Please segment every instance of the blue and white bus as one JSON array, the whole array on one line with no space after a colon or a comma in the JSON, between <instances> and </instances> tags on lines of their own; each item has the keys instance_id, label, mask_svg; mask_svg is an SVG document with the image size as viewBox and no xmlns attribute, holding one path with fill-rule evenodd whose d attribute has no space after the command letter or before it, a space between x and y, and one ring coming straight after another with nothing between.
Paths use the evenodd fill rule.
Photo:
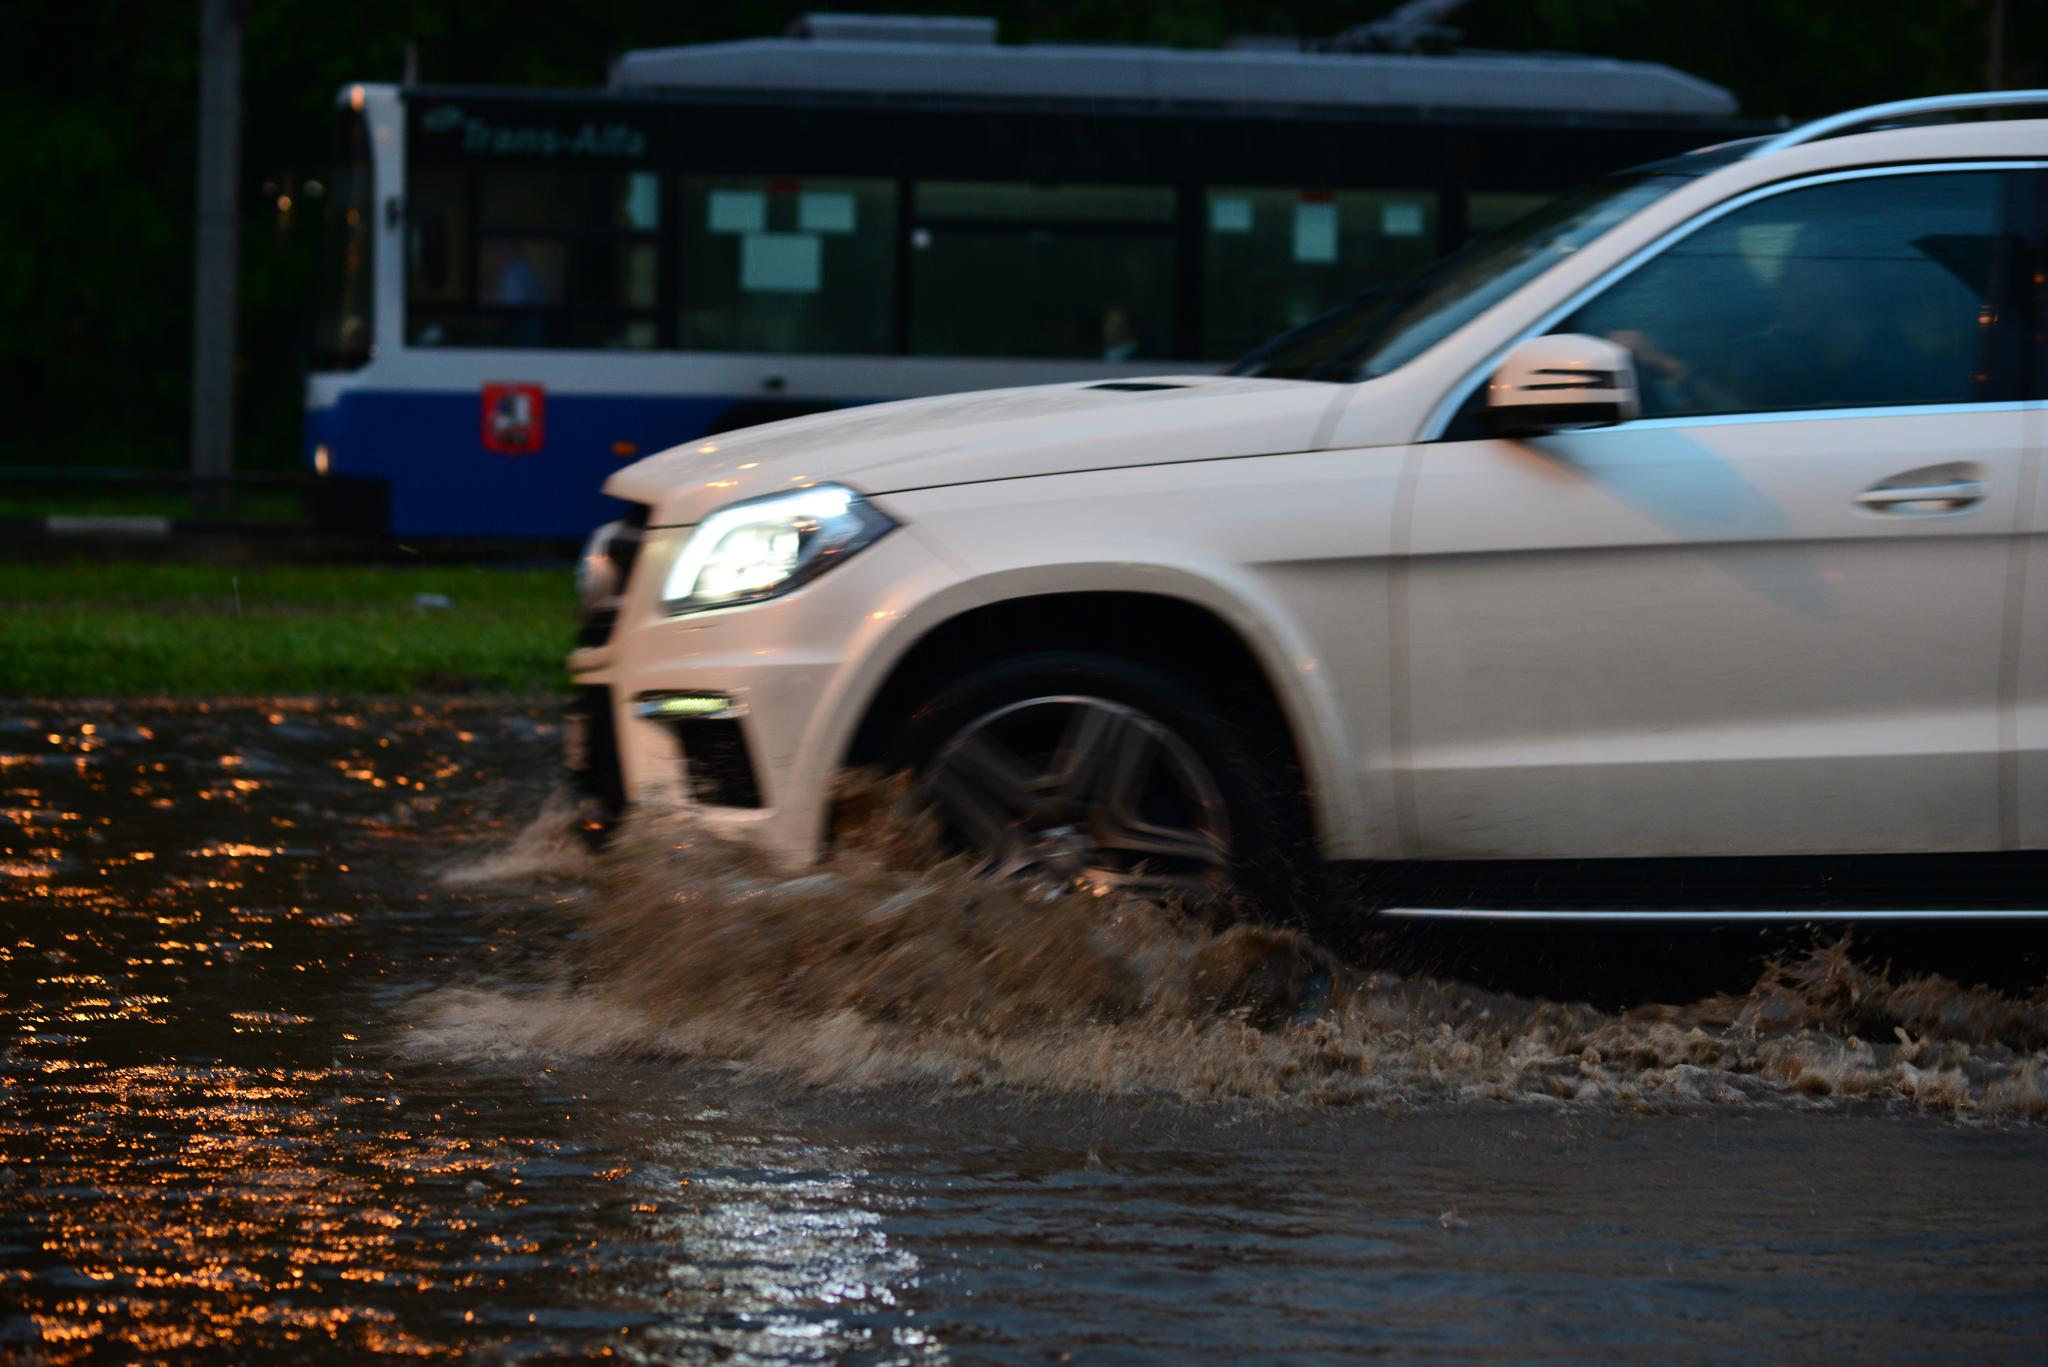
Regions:
<instances>
[{"instance_id":1,"label":"blue and white bus","mask_svg":"<svg viewBox=\"0 0 2048 1367\"><path fill-rule=\"evenodd\" d=\"M1594 174L1746 132L1726 91L1662 66L1573 57L999 45L988 21L814 16L788 37L634 52L617 63L605 90L573 92L357 84L340 93L341 154L330 185L326 269L303 443L331 504L403 535L573 537L616 514L598 486L623 461L720 430L847 404L1015 384L1216 368L1268 336L1425 262Z\"/></svg>"}]
</instances>

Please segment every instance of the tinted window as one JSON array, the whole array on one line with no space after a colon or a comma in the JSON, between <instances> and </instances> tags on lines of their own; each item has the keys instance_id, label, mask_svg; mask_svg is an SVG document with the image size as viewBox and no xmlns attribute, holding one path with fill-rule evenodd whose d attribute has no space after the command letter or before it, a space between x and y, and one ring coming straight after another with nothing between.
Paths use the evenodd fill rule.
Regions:
<instances>
[{"instance_id":1,"label":"tinted window","mask_svg":"<svg viewBox=\"0 0 2048 1367\"><path fill-rule=\"evenodd\" d=\"M1174 192L1168 187L1033 185L992 183L927 183L916 186L910 244L911 278L910 350L918 354L1133 359L1170 356L1174 338Z\"/></svg>"},{"instance_id":2,"label":"tinted window","mask_svg":"<svg viewBox=\"0 0 2048 1367\"><path fill-rule=\"evenodd\" d=\"M1600 181L1554 201L1502 231L1479 240L1397 285L1372 289L1323 316L1275 338L1241 358L1229 373L1346 382L1372 378L1398 368L1540 275L1686 181L1683 174L1633 172Z\"/></svg>"},{"instance_id":3,"label":"tinted window","mask_svg":"<svg viewBox=\"0 0 2048 1367\"><path fill-rule=\"evenodd\" d=\"M1963 171L1838 181L1772 196L1718 218L1677 243L1560 324L1556 330L1607 336L1632 348L1638 362L1645 417L1979 401L2009 393L2012 377L1996 358L2008 329L1994 326L2006 255L2000 231L2006 175Z\"/></svg>"},{"instance_id":4,"label":"tinted window","mask_svg":"<svg viewBox=\"0 0 2048 1367\"><path fill-rule=\"evenodd\" d=\"M1202 355L1221 357L1237 356L1276 332L1305 323L1361 289L1409 275L1436 256L1437 196L1427 192L1370 192L1218 187L1206 192L1204 208L1204 299Z\"/></svg>"},{"instance_id":5,"label":"tinted window","mask_svg":"<svg viewBox=\"0 0 2048 1367\"><path fill-rule=\"evenodd\" d=\"M1553 196L1537 193L1473 192L1466 197L1466 223L1468 236L1479 236L1497 231L1542 208Z\"/></svg>"},{"instance_id":6,"label":"tinted window","mask_svg":"<svg viewBox=\"0 0 2048 1367\"><path fill-rule=\"evenodd\" d=\"M657 345L661 179L654 171L537 170L495 167L479 171L422 169L414 175L407 218L408 339L415 345L602 347L651 348Z\"/></svg>"},{"instance_id":7,"label":"tinted window","mask_svg":"<svg viewBox=\"0 0 2048 1367\"><path fill-rule=\"evenodd\" d=\"M688 178L683 182L679 263L681 276L678 342L684 348L760 352L868 354L893 349L894 342L896 190L889 181L747 177Z\"/></svg>"},{"instance_id":8,"label":"tinted window","mask_svg":"<svg viewBox=\"0 0 2048 1367\"><path fill-rule=\"evenodd\" d=\"M443 170L421 170L412 176L409 191L409 225L407 239L408 297L415 307L430 304L467 304L471 293L473 232L470 214L469 174Z\"/></svg>"},{"instance_id":9,"label":"tinted window","mask_svg":"<svg viewBox=\"0 0 2048 1367\"><path fill-rule=\"evenodd\" d=\"M2029 332L2020 344L2031 359L2031 374L2024 383L2022 397L2035 400L2048 399L2048 171L2033 170L2014 177L2015 194L2024 194L2032 207L2030 240L2025 244L2027 254L2018 259L2032 261L2031 271L2015 270L2021 321Z\"/></svg>"},{"instance_id":10,"label":"tinted window","mask_svg":"<svg viewBox=\"0 0 2048 1367\"><path fill-rule=\"evenodd\" d=\"M315 325L314 364L318 369L354 369L368 362L373 348L372 307L373 303L374 193L370 143L364 117L357 107L341 112L335 163L323 227L319 312Z\"/></svg>"}]
</instances>

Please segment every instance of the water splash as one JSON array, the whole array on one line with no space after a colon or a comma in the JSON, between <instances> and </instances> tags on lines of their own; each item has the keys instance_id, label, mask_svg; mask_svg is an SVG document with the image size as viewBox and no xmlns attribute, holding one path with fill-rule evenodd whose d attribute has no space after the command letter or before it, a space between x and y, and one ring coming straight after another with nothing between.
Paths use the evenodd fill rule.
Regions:
<instances>
[{"instance_id":1,"label":"water splash","mask_svg":"<svg viewBox=\"0 0 2048 1367\"><path fill-rule=\"evenodd\" d=\"M438 880L443 886L456 888L511 884L541 878L556 879L589 877L596 867L589 844L584 838L582 804L575 795L563 787L551 791L536 814L508 842L480 853L461 856L439 870Z\"/></svg>"},{"instance_id":2,"label":"water splash","mask_svg":"<svg viewBox=\"0 0 2048 1367\"><path fill-rule=\"evenodd\" d=\"M870 799L847 852L815 871L791 877L674 813L629 820L608 854L579 870L592 886L571 910L587 932L544 981L439 989L414 1004L404 1048L423 1057L510 1060L628 1055L715 1059L820 1085L977 1084L1087 1093L1286 1103L1410 1104L1478 1099L1645 1108L1720 1104L1879 1105L1965 1117L2048 1120L2048 1005L1928 976L1898 978L1857 960L1845 940L1772 965L1747 992L1621 1013L1496 993L1343 961L1291 931L1245 924L1215 926L1142 902L988 884L930 853L928 830L889 818L890 805Z\"/></svg>"}]
</instances>

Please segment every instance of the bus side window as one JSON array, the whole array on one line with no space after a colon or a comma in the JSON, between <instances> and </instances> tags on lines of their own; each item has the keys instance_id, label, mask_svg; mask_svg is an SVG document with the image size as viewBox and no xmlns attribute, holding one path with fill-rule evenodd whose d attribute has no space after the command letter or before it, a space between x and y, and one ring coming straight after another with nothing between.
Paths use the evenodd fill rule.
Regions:
<instances>
[{"instance_id":1,"label":"bus side window","mask_svg":"<svg viewBox=\"0 0 2048 1367\"><path fill-rule=\"evenodd\" d=\"M408 339L415 346L489 346L646 349L658 345L659 175L652 171L514 166L461 169L419 168L411 180L408 240Z\"/></svg>"},{"instance_id":2,"label":"bus side window","mask_svg":"<svg viewBox=\"0 0 2048 1367\"><path fill-rule=\"evenodd\" d=\"M1216 359L1240 355L1273 335L1306 322L1365 289L1394 280L1425 265L1436 256L1438 198L1430 191L1347 191L1211 186L1205 196L1203 356Z\"/></svg>"},{"instance_id":3,"label":"bus side window","mask_svg":"<svg viewBox=\"0 0 2048 1367\"><path fill-rule=\"evenodd\" d=\"M679 286L678 344L685 349L826 354L871 354L892 351L895 341L896 186L892 181L802 177L722 176L684 178L677 229Z\"/></svg>"},{"instance_id":4,"label":"bus side window","mask_svg":"<svg viewBox=\"0 0 2048 1367\"><path fill-rule=\"evenodd\" d=\"M1175 193L1169 186L1039 185L987 182L927 182L916 185L911 239L909 348L914 354L1123 360L1171 357L1175 338Z\"/></svg>"},{"instance_id":5,"label":"bus side window","mask_svg":"<svg viewBox=\"0 0 2048 1367\"><path fill-rule=\"evenodd\" d=\"M469 304L472 239L468 208L468 175L464 172L421 169L413 174L409 188L407 250L408 340L411 345L441 345L458 340L460 327L451 329L451 320L424 306Z\"/></svg>"},{"instance_id":6,"label":"bus side window","mask_svg":"<svg viewBox=\"0 0 2048 1367\"><path fill-rule=\"evenodd\" d=\"M421 294L446 293L449 281L449 227L446 217L438 211L429 209L420 215L416 230L416 268Z\"/></svg>"}]
</instances>

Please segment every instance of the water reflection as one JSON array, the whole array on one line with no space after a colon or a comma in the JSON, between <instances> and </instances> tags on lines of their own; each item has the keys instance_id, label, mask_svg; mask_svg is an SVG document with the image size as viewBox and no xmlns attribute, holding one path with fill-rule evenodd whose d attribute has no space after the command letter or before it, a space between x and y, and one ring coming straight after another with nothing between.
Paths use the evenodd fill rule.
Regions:
<instances>
[{"instance_id":1,"label":"water reflection","mask_svg":"<svg viewBox=\"0 0 2048 1367\"><path fill-rule=\"evenodd\" d=\"M535 1048L535 1030L577 985L562 967L585 961L595 890L575 846L519 831L544 798L555 739L547 708L304 704L47 708L0 721L0 1356L45 1361L445 1358L814 1361L1175 1359L1205 1352L1287 1360L1367 1354L1646 1356L1683 1341L1707 1356L1807 1352L1820 1334L1843 1355L2019 1356L2048 1340L2048 1158L2037 1129L1994 1130L1719 1102L1664 1117L1603 1106L1409 1104L1346 1110L1189 1106L1154 1087L1136 1059L1137 1096L937 1085L803 1086L617 1031L590 1057ZM459 1052L420 1015L455 982L489 1010L467 1016ZM882 976L861 989L896 1003L897 1045L921 1032L915 980ZM1416 1039L1411 1072L1444 1067L1458 1041ZM2013 1041L2033 1029L2039 1008L2016 1003ZM1448 1003L1463 1030L1494 1006ZM1063 1001L1057 965L1037 985ZM804 906L784 918L800 949Z\"/></svg>"},{"instance_id":2,"label":"water reflection","mask_svg":"<svg viewBox=\"0 0 2048 1367\"><path fill-rule=\"evenodd\" d=\"M456 849L497 838L539 798L534 759L554 743L544 711L303 704L262 709L152 708L146 722L112 708L75 708L0 724L0 1031L0 1179L2 1356L32 1344L46 1360L308 1354L463 1355L485 1345L514 1357L715 1345L743 1357L802 1360L862 1343L920 1345L894 1298L917 1267L880 1232L880 1211L862 1199L858 1156L762 1137L718 1138L714 1119L671 1129L667 1113L609 1116L612 1102L528 1068L486 1077L394 1063L383 1047L390 1005L447 976L550 952L559 933L439 884L434 871ZM540 879L530 886L539 908L574 891ZM664 1138L650 1158L642 1123Z\"/></svg>"}]
</instances>

